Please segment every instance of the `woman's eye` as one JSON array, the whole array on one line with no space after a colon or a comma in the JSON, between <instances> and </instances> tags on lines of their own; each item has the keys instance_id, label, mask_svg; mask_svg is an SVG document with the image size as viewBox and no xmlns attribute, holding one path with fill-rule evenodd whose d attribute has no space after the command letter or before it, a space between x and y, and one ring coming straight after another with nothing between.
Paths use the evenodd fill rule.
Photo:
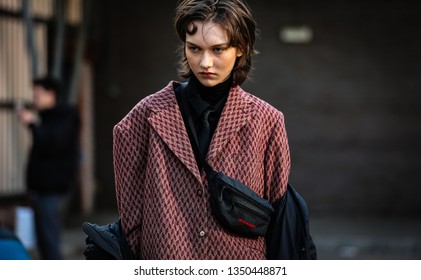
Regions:
<instances>
[{"instance_id":1,"label":"woman's eye","mask_svg":"<svg viewBox=\"0 0 421 280\"><path fill-rule=\"evenodd\" d=\"M214 48L214 52L217 53L222 53L224 49L225 48Z\"/></svg>"},{"instance_id":2,"label":"woman's eye","mask_svg":"<svg viewBox=\"0 0 421 280\"><path fill-rule=\"evenodd\" d=\"M199 50L199 48L194 46L191 46L190 45L189 50L193 52L198 52Z\"/></svg>"}]
</instances>

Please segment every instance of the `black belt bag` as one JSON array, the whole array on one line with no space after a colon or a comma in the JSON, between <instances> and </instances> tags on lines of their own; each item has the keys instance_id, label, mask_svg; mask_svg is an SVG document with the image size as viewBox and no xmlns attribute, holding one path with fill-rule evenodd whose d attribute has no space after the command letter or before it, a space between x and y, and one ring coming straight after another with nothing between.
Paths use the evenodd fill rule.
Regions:
<instances>
[{"instance_id":1,"label":"black belt bag","mask_svg":"<svg viewBox=\"0 0 421 280\"><path fill-rule=\"evenodd\" d=\"M207 172L208 176L208 187L210 194L210 204L214 215L220 224L229 231L236 234L247 237L252 237L263 236L266 234L272 214L274 210L271 204L266 200L261 197L248 187L237 180L227 176L222 172L217 172Z\"/></svg>"}]
</instances>

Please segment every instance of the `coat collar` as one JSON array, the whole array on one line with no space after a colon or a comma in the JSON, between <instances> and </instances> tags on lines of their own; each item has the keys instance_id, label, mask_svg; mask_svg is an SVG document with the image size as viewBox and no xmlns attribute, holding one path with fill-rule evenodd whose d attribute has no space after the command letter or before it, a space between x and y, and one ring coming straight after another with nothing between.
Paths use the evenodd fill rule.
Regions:
<instances>
[{"instance_id":1,"label":"coat collar","mask_svg":"<svg viewBox=\"0 0 421 280\"><path fill-rule=\"evenodd\" d=\"M238 86L231 89L214 134L211 142L207 156L208 163L210 163L217 158L223 149L237 132L244 126L245 126L254 115L252 98Z\"/></svg>"},{"instance_id":2,"label":"coat collar","mask_svg":"<svg viewBox=\"0 0 421 280\"><path fill-rule=\"evenodd\" d=\"M168 86L156 94L157 98L150 102L150 107L153 112L148 119L153 128L160 136L170 149L201 183L201 177L184 123L179 107L178 107L173 87L179 84L176 82L171 82ZM254 115L252 98L238 86L232 88L220 118L218 125L211 141L207 156L207 160L212 164L212 160L216 159L223 148L232 138Z\"/></svg>"}]
</instances>

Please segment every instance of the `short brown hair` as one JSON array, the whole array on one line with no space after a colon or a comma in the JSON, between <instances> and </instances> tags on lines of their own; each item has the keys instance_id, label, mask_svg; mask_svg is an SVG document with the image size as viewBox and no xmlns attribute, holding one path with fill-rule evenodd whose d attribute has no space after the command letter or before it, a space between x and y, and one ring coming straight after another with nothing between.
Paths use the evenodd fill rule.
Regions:
<instances>
[{"instance_id":1,"label":"short brown hair","mask_svg":"<svg viewBox=\"0 0 421 280\"><path fill-rule=\"evenodd\" d=\"M251 69L251 59L253 54L258 54L254 47L257 32L256 23L246 2L241 0L178 0L174 21L174 26L178 36L183 43L178 50L179 56L178 67L178 71L181 77L188 78L193 75L186 58L185 51L186 33L188 33L190 23L194 21L211 21L221 25L226 32L230 41L230 45L239 49L244 54L238 58L232 72L234 83L241 85L247 78Z\"/></svg>"}]
</instances>

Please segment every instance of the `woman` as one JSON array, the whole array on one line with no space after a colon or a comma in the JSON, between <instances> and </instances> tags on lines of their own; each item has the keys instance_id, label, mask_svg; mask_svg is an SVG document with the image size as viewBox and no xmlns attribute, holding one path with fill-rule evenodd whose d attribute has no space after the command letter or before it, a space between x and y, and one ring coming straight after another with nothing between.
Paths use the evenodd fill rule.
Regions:
<instances>
[{"instance_id":1,"label":"woman","mask_svg":"<svg viewBox=\"0 0 421 280\"><path fill-rule=\"evenodd\" d=\"M240 86L247 79L251 66L251 58L256 52L254 48L256 25L247 4L240 0L180 0L176 9L175 28L181 41L179 70L181 77L189 79L186 88L182 91L179 82L172 81L163 89L141 100L114 128L114 161L118 207L124 234L136 259L266 259L265 237L248 238L229 233L216 220L210 209L207 177L203 169L201 154L214 169L240 181L271 203L278 201L285 193L290 169L290 156L283 114L267 103L244 91ZM210 134L201 135L205 127L200 120L210 108ZM194 142L197 135L198 143Z\"/></svg>"}]
</instances>

